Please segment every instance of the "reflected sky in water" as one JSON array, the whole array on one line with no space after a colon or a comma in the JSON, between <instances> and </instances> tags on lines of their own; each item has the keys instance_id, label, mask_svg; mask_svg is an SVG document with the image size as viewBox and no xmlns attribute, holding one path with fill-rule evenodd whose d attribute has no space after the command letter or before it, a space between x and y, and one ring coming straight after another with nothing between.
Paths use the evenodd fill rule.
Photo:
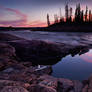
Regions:
<instances>
[{"instance_id":1,"label":"reflected sky in water","mask_svg":"<svg viewBox=\"0 0 92 92\"><path fill-rule=\"evenodd\" d=\"M82 55L79 57L81 58L86 62L92 63L92 50L89 51L89 52Z\"/></svg>"},{"instance_id":2,"label":"reflected sky in water","mask_svg":"<svg viewBox=\"0 0 92 92\"><path fill-rule=\"evenodd\" d=\"M77 55L73 57L70 55L69 55L64 58L59 62L56 64L51 67L53 67L53 71L52 75L56 77L61 77L68 78L76 80L83 80L88 78L92 73L92 50L90 50L90 51L84 54L79 56L80 55Z\"/></svg>"}]
</instances>

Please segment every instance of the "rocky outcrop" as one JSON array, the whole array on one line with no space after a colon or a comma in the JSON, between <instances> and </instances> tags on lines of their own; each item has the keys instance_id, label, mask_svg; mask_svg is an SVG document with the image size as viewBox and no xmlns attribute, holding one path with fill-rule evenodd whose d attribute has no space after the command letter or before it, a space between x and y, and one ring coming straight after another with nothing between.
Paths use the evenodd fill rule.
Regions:
<instances>
[{"instance_id":1,"label":"rocky outcrop","mask_svg":"<svg viewBox=\"0 0 92 92\"><path fill-rule=\"evenodd\" d=\"M15 56L15 48L8 44L4 43L0 43L0 57L9 57L7 58Z\"/></svg>"},{"instance_id":2,"label":"rocky outcrop","mask_svg":"<svg viewBox=\"0 0 92 92\"><path fill-rule=\"evenodd\" d=\"M26 89L20 86L8 86L4 87L1 91L2 92L28 92Z\"/></svg>"},{"instance_id":3,"label":"rocky outcrop","mask_svg":"<svg viewBox=\"0 0 92 92\"><path fill-rule=\"evenodd\" d=\"M0 33L0 42L5 42L18 40L23 40L23 38L18 38L20 37L13 36L9 34L4 33Z\"/></svg>"},{"instance_id":4,"label":"rocky outcrop","mask_svg":"<svg viewBox=\"0 0 92 92\"><path fill-rule=\"evenodd\" d=\"M22 61L30 61L34 63L35 64L40 64L44 65L48 63L47 62L51 63L56 62L59 60L60 60L61 56L60 57L61 54L59 53L61 53L59 48L56 44L44 42L44 41L31 40L31 41L22 40L20 41L12 42L14 41L8 43L13 46L13 48L14 46L16 50L16 54L20 59ZM52 61L54 62L51 62Z\"/></svg>"},{"instance_id":5,"label":"rocky outcrop","mask_svg":"<svg viewBox=\"0 0 92 92\"><path fill-rule=\"evenodd\" d=\"M56 90L50 87L48 87L40 85L32 85L31 87L30 85L29 92L58 92Z\"/></svg>"},{"instance_id":6,"label":"rocky outcrop","mask_svg":"<svg viewBox=\"0 0 92 92\"><path fill-rule=\"evenodd\" d=\"M72 53L70 54L74 55L77 53L81 54L83 50L85 53L85 48L87 48L87 46L79 46L75 47L67 46L64 44L58 44L50 43L42 41L36 40L28 40L22 39L15 37L13 39L13 36L4 34L2 34L3 36L0 36L0 92L92 92L92 76L90 76L88 80L83 80L85 81L81 82L77 80L73 80L62 78L56 78L49 75L52 71L52 67L50 65L48 66L42 66L44 65L52 64L56 63L62 57L66 55ZM43 64L40 68L36 66L39 64ZM3 35L4 36L6 37L4 39ZM75 54L73 54L74 52ZM88 49L87 50L88 52Z\"/></svg>"}]
</instances>

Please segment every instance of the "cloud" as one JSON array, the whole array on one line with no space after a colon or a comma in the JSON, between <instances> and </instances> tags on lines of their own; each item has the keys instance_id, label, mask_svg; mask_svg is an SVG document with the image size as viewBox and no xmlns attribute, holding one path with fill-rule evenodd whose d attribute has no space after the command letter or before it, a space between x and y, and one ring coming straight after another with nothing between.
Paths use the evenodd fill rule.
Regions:
<instances>
[{"instance_id":1,"label":"cloud","mask_svg":"<svg viewBox=\"0 0 92 92\"><path fill-rule=\"evenodd\" d=\"M46 22L43 22L39 20L37 20L32 22L28 25L30 26L35 27L43 27L47 26Z\"/></svg>"},{"instance_id":2,"label":"cloud","mask_svg":"<svg viewBox=\"0 0 92 92\"><path fill-rule=\"evenodd\" d=\"M26 25L27 19L27 15L22 13L21 11L14 9L8 8L1 6L0 5L0 9L4 9L2 10L5 11L11 12L17 14L15 15L19 17L18 21L17 19L16 21L15 19L11 21L0 21L0 25L11 26L19 26ZM2 16L0 16L0 17L4 17Z\"/></svg>"},{"instance_id":3,"label":"cloud","mask_svg":"<svg viewBox=\"0 0 92 92\"><path fill-rule=\"evenodd\" d=\"M41 20L34 21L30 23L27 23L27 17L29 17L25 14L24 14L20 11L15 9L3 7L4 6L0 6L0 10L3 10L4 12L8 11L10 14L10 12L14 13L16 17L18 17L17 21L14 17L14 20L5 20L4 17L5 16L6 16L4 13L0 14L0 17L4 19L4 20L0 21L0 26L7 26L20 27L42 27L47 26L46 22L40 21ZM9 14L8 16L10 17Z\"/></svg>"},{"instance_id":4,"label":"cloud","mask_svg":"<svg viewBox=\"0 0 92 92\"><path fill-rule=\"evenodd\" d=\"M29 26L36 27L46 27L47 26L47 22L46 21L44 22L39 20L35 20L37 21L34 21L30 23L29 22ZM53 24L54 22L55 21L50 21L50 24Z\"/></svg>"}]
</instances>

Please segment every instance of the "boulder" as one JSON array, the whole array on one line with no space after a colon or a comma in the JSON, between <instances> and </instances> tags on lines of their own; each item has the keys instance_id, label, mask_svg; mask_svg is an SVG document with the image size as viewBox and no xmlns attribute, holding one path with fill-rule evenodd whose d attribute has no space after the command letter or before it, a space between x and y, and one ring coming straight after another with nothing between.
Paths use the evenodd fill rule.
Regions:
<instances>
[{"instance_id":1,"label":"boulder","mask_svg":"<svg viewBox=\"0 0 92 92\"><path fill-rule=\"evenodd\" d=\"M36 64L42 64L43 65L48 64L47 62L51 63L59 61L61 58L60 52L61 53L59 46L57 44L51 43L46 42L37 40L29 40L31 41L26 40L22 40L20 41L13 41L8 43L13 46L13 48L14 46L16 50L16 54L21 60L22 61L30 61Z\"/></svg>"},{"instance_id":2,"label":"boulder","mask_svg":"<svg viewBox=\"0 0 92 92\"><path fill-rule=\"evenodd\" d=\"M21 62L19 63L25 66L25 67L29 67L32 66L32 62L25 61L27 62Z\"/></svg>"},{"instance_id":3,"label":"boulder","mask_svg":"<svg viewBox=\"0 0 92 92\"><path fill-rule=\"evenodd\" d=\"M88 85L85 85L82 90L82 92L88 92Z\"/></svg>"},{"instance_id":4,"label":"boulder","mask_svg":"<svg viewBox=\"0 0 92 92\"><path fill-rule=\"evenodd\" d=\"M6 43L1 43L0 41L0 57L12 57L16 56L15 53L15 48L10 45Z\"/></svg>"},{"instance_id":5,"label":"boulder","mask_svg":"<svg viewBox=\"0 0 92 92\"><path fill-rule=\"evenodd\" d=\"M76 80L73 81L74 87L74 92L81 92L83 87L83 85L80 81Z\"/></svg>"},{"instance_id":6,"label":"boulder","mask_svg":"<svg viewBox=\"0 0 92 92\"><path fill-rule=\"evenodd\" d=\"M8 57L7 57L3 56L5 57L0 57L0 71L1 71L5 69L10 66L15 65L18 63L17 61L12 59Z\"/></svg>"},{"instance_id":7,"label":"boulder","mask_svg":"<svg viewBox=\"0 0 92 92\"><path fill-rule=\"evenodd\" d=\"M22 39L23 41L23 38L21 38L11 35L7 33L0 33L0 40L1 42L5 42L17 40L21 40Z\"/></svg>"},{"instance_id":8,"label":"boulder","mask_svg":"<svg viewBox=\"0 0 92 92\"><path fill-rule=\"evenodd\" d=\"M92 74L88 79L89 83L88 88L88 92L92 92Z\"/></svg>"},{"instance_id":9,"label":"boulder","mask_svg":"<svg viewBox=\"0 0 92 92\"><path fill-rule=\"evenodd\" d=\"M52 66L47 65L49 66L43 66L42 64L41 68L35 67L36 69L35 68L35 72L37 75L50 74L52 73Z\"/></svg>"},{"instance_id":10,"label":"boulder","mask_svg":"<svg viewBox=\"0 0 92 92\"><path fill-rule=\"evenodd\" d=\"M0 90L5 87L6 86L20 86L21 84L21 87L27 88L31 85L28 83L26 83L17 81L5 80L0 80ZM2 91L0 91L0 92L1 92Z\"/></svg>"},{"instance_id":11,"label":"boulder","mask_svg":"<svg viewBox=\"0 0 92 92\"><path fill-rule=\"evenodd\" d=\"M30 86L29 90L28 88L29 92L58 92L56 90L50 87L48 87L40 85L33 85L31 86Z\"/></svg>"},{"instance_id":12,"label":"boulder","mask_svg":"<svg viewBox=\"0 0 92 92\"><path fill-rule=\"evenodd\" d=\"M74 89L73 88L74 85L72 81L68 79L63 78L59 78L58 80L58 84L57 88L58 92L68 92Z\"/></svg>"},{"instance_id":13,"label":"boulder","mask_svg":"<svg viewBox=\"0 0 92 92\"><path fill-rule=\"evenodd\" d=\"M21 73L25 68L26 70L26 67L20 64L11 64L13 65L9 66L7 64L6 69L5 69L1 72L6 73Z\"/></svg>"},{"instance_id":14,"label":"boulder","mask_svg":"<svg viewBox=\"0 0 92 92\"><path fill-rule=\"evenodd\" d=\"M0 79L7 80L11 80L16 81L25 82L32 83L37 80L37 76L39 76L35 74L34 69L35 68L29 68L21 69L21 66L18 70L18 66L17 68L15 67L16 68L11 67L9 68L8 68L4 70L1 72L0 73Z\"/></svg>"},{"instance_id":15,"label":"boulder","mask_svg":"<svg viewBox=\"0 0 92 92\"><path fill-rule=\"evenodd\" d=\"M28 92L26 89L20 86L8 86L4 87L1 91L2 92Z\"/></svg>"},{"instance_id":16,"label":"boulder","mask_svg":"<svg viewBox=\"0 0 92 92\"><path fill-rule=\"evenodd\" d=\"M39 80L39 85L47 87L50 87L54 89L57 89L57 78L55 78L51 76L47 75L42 75L44 76L40 76L38 80Z\"/></svg>"}]
</instances>

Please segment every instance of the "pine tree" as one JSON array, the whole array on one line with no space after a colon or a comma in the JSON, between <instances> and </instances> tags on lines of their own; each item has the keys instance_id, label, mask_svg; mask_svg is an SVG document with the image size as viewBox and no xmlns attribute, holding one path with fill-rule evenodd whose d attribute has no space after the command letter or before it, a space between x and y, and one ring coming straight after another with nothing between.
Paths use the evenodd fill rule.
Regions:
<instances>
[{"instance_id":1,"label":"pine tree","mask_svg":"<svg viewBox=\"0 0 92 92\"><path fill-rule=\"evenodd\" d=\"M50 26L49 14L47 14L47 25Z\"/></svg>"},{"instance_id":2,"label":"pine tree","mask_svg":"<svg viewBox=\"0 0 92 92\"><path fill-rule=\"evenodd\" d=\"M66 4L65 8L65 12L66 22L68 22L69 14L68 8L68 4Z\"/></svg>"},{"instance_id":3,"label":"pine tree","mask_svg":"<svg viewBox=\"0 0 92 92\"><path fill-rule=\"evenodd\" d=\"M86 6L85 18L85 22L89 21L88 20L87 16L88 18L88 7Z\"/></svg>"},{"instance_id":4,"label":"pine tree","mask_svg":"<svg viewBox=\"0 0 92 92\"><path fill-rule=\"evenodd\" d=\"M91 17L92 19L91 15L92 17L91 12L91 10L89 10L89 22L91 22Z\"/></svg>"}]
</instances>

